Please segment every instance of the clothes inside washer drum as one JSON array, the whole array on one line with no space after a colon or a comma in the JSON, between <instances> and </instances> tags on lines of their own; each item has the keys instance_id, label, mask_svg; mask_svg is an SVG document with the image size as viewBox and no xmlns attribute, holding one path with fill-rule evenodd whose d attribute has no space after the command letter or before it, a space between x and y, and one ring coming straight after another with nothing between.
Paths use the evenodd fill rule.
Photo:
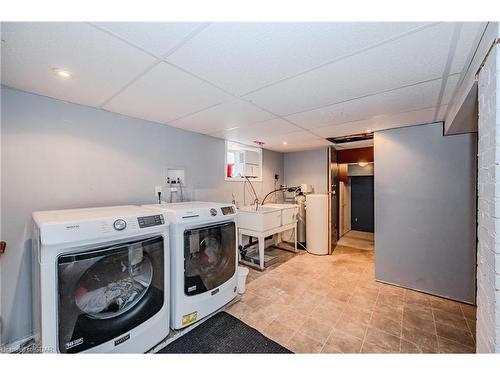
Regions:
<instances>
[{"instance_id":1,"label":"clothes inside washer drum","mask_svg":"<svg viewBox=\"0 0 500 375\"><path fill-rule=\"evenodd\" d=\"M137 326L137 322L141 322L145 321L157 313L162 307L164 303L163 291L154 287L150 287L144 297L131 309L118 316L108 319L96 319L84 314L80 315L77 319L71 340L75 340L79 338L83 338L83 344L75 348L67 350L68 353L75 353L93 347L96 342L101 343L116 338Z\"/></svg>"},{"instance_id":2,"label":"clothes inside washer drum","mask_svg":"<svg viewBox=\"0 0 500 375\"><path fill-rule=\"evenodd\" d=\"M122 314L137 304L146 293L152 281L153 269L152 264L148 256L144 255L140 263L134 265L134 273L130 272L131 264L125 264L123 260L119 262L115 259L118 257L109 256L97 262L84 273L79 282L79 286L75 293L75 301L77 306L84 312L97 319L108 319ZM94 289L95 285L102 285L103 282L104 285ZM113 275L116 275L117 279L115 280ZM118 260L124 257L119 256Z\"/></svg>"}]
</instances>

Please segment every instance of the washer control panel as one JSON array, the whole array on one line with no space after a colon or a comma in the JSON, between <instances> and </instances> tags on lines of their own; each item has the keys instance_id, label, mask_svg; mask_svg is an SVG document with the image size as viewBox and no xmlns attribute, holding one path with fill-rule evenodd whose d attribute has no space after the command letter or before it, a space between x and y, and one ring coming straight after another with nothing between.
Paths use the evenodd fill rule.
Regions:
<instances>
[{"instance_id":1,"label":"washer control panel","mask_svg":"<svg viewBox=\"0 0 500 375\"><path fill-rule=\"evenodd\" d=\"M233 206L226 206L228 207L223 207L221 208L223 215L234 214L235 214L235 211Z\"/></svg>"},{"instance_id":2,"label":"washer control panel","mask_svg":"<svg viewBox=\"0 0 500 375\"><path fill-rule=\"evenodd\" d=\"M140 228L144 228L164 224L165 222L163 215L159 214L161 215L154 215L150 216L138 217L138 221L139 225Z\"/></svg>"},{"instance_id":3,"label":"washer control panel","mask_svg":"<svg viewBox=\"0 0 500 375\"><path fill-rule=\"evenodd\" d=\"M118 219L114 221L113 225L114 229L120 231L124 230L127 226L127 224L125 220L122 219Z\"/></svg>"}]
</instances>

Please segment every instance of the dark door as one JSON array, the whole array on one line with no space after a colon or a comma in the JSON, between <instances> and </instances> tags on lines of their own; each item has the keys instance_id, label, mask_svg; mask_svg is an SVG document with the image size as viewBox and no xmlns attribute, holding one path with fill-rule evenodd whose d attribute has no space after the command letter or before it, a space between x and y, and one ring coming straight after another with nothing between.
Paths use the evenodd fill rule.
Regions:
<instances>
[{"instance_id":1,"label":"dark door","mask_svg":"<svg viewBox=\"0 0 500 375\"><path fill-rule=\"evenodd\" d=\"M354 230L366 232L374 232L374 180L373 176L356 176L351 178L351 229Z\"/></svg>"},{"instance_id":2,"label":"dark door","mask_svg":"<svg viewBox=\"0 0 500 375\"><path fill-rule=\"evenodd\" d=\"M328 166L329 170L328 177L329 210L329 253L332 253L336 246L339 238L339 191L337 153L334 147L329 147L328 154Z\"/></svg>"}]
</instances>

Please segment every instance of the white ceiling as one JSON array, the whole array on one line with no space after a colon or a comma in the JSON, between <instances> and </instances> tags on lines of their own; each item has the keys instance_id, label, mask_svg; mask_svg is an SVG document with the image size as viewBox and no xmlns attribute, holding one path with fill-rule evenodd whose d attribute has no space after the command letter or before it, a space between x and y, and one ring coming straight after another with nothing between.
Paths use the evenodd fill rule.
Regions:
<instances>
[{"instance_id":1,"label":"white ceiling","mask_svg":"<svg viewBox=\"0 0 500 375\"><path fill-rule=\"evenodd\" d=\"M2 84L23 90L165 124L188 130L250 144L257 140L265 142L264 148L286 152L313 148L330 144L323 138L443 120L457 85L462 78L486 24L481 23L151 23L2 23ZM66 69L73 78L64 80L54 74L53 69Z\"/></svg>"}]
</instances>

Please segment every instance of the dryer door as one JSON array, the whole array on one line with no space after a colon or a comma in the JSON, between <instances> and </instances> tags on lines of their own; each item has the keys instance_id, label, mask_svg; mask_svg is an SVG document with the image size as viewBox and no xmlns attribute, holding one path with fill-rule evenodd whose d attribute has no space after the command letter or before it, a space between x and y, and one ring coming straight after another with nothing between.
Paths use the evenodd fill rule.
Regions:
<instances>
[{"instance_id":1,"label":"dryer door","mask_svg":"<svg viewBox=\"0 0 500 375\"><path fill-rule=\"evenodd\" d=\"M186 230L184 232L184 293L189 296L196 295L214 289L218 287L233 277L236 271L236 226L234 222L228 222L220 224Z\"/></svg>"},{"instance_id":2,"label":"dryer door","mask_svg":"<svg viewBox=\"0 0 500 375\"><path fill-rule=\"evenodd\" d=\"M58 326L59 352L66 353L80 352L121 336L150 318L162 308L164 301L164 238L160 236L149 239L121 244L112 247L93 249L83 252L63 255L58 258ZM126 340L115 340L115 347Z\"/></svg>"}]
</instances>

